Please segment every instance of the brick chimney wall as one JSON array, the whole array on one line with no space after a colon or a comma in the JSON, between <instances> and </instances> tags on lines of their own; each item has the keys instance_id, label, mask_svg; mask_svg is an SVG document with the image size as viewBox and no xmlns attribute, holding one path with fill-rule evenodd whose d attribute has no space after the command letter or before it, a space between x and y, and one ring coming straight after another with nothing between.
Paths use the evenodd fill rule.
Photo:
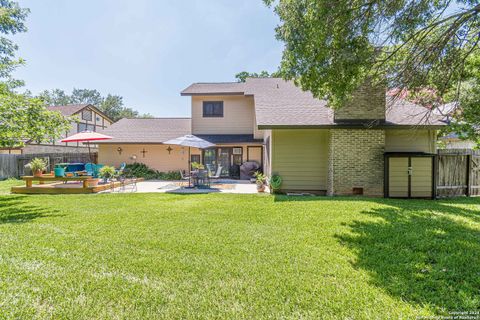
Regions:
<instances>
[{"instance_id":1,"label":"brick chimney wall","mask_svg":"<svg viewBox=\"0 0 480 320\"><path fill-rule=\"evenodd\" d=\"M334 111L334 121L337 123L345 123L362 122L362 120L372 121L373 120L377 120L380 122L385 122L386 100L385 96L386 92L386 88L382 85L373 86L368 80L367 82L359 87L353 94L353 98L344 106L335 110Z\"/></svg>"}]
</instances>

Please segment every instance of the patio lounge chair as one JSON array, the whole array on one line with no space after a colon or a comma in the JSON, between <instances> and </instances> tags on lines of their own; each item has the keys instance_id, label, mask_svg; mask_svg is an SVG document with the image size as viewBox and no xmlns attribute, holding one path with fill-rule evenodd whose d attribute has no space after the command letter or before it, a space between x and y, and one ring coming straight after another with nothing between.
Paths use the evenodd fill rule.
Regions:
<instances>
[{"instance_id":1,"label":"patio lounge chair","mask_svg":"<svg viewBox=\"0 0 480 320\"><path fill-rule=\"evenodd\" d=\"M212 175L212 172L210 170L208 171L209 175L208 174L209 179L219 179L222 171L223 166L222 168L222 166L218 166L217 170L216 171L215 175Z\"/></svg>"}]
</instances>

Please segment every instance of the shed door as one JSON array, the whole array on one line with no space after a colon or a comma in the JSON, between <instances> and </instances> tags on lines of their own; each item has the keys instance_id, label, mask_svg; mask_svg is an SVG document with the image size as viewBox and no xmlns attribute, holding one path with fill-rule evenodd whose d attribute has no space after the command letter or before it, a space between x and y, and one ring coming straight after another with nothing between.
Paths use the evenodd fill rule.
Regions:
<instances>
[{"instance_id":1,"label":"shed door","mask_svg":"<svg viewBox=\"0 0 480 320\"><path fill-rule=\"evenodd\" d=\"M389 157L389 179L388 183L389 189L389 197L409 197L409 182L408 184L409 177L408 173L409 157Z\"/></svg>"},{"instance_id":2,"label":"shed door","mask_svg":"<svg viewBox=\"0 0 480 320\"><path fill-rule=\"evenodd\" d=\"M411 157L411 197L432 197L432 185L433 181L432 176L432 158L428 157Z\"/></svg>"},{"instance_id":3,"label":"shed door","mask_svg":"<svg viewBox=\"0 0 480 320\"><path fill-rule=\"evenodd\" d=\"M417 157L411 156L397 157L393 156L388 158L388 165L389 169L388 176L388 193L389 197L410 198L429 198L433 197L433 157Z\"/></svg>"}]
</instances>

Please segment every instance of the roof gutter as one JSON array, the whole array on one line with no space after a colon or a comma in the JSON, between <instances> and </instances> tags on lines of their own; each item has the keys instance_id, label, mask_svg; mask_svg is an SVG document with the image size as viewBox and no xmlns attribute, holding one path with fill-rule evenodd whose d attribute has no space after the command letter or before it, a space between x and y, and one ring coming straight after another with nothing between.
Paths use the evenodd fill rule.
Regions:
<instances>
[{"instance_id":1,"label":"roof gutter","mask_svg":"<svg viewBox=\"0 0 480 320\"><path fill-rule=\"evenodd\" d=\"M243 96L244 94L244 92L218 92L200 93L189 93L181 92L180 95L183 96L213 96L226 95L233 96L237 95Z\"/></svg>"},{"instance_id":2,"label":"roof gutter","mask_svg":"<svg viewBox=\"0 0 480 320\"><path fill-rule=\"evenodd\" d=\"M258 125L258 130L273 129L373 129L371 130L380 129L406 129L404 130L421 128L424 129L430 129L435 130L443 128L446 125L380 125L370 126L354 124L346 125L334 125L328 124L330 125Z\"/></svg>"}]
</instances>

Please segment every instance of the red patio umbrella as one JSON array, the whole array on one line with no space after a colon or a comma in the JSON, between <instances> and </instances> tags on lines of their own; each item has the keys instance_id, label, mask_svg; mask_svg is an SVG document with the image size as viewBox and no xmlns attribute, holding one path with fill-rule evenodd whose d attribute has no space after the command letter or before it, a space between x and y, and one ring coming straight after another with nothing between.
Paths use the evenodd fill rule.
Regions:
<instances>
[{"instance_id":1,"label":"red patio umbrella","mask_svg":"<svg viewBox=\"0 0 480 320\"><path fill-rule=\"evenodd\" d=\"M113 137L95 132L89 131L84 131L77 133L69 137L62 139L61 142L87 142L89 153L90 160L92 161L90 149L90 141L97 141L113 139Z\"/></svg>"}]
</instances>

